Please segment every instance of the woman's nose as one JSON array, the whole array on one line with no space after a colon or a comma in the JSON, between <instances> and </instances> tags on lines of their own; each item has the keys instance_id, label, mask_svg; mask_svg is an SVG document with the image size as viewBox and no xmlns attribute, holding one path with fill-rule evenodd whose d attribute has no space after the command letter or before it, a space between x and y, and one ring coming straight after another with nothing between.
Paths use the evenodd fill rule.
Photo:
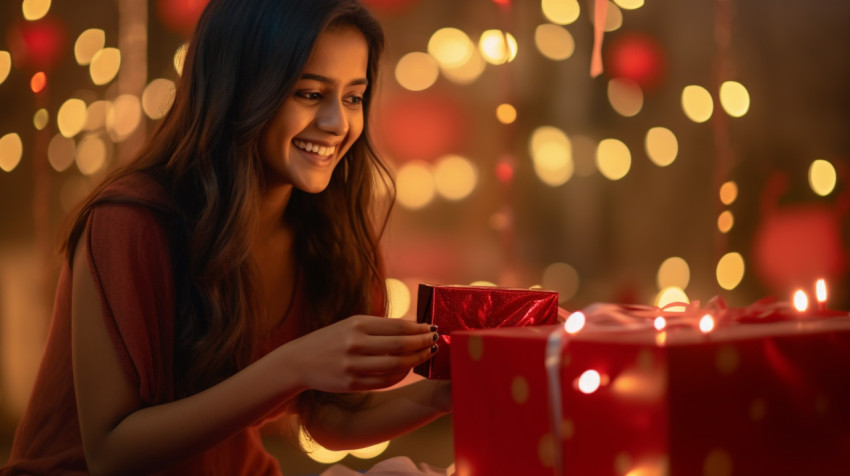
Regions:
<instances>
[{"instance_id":1,"label":"woman's nose","mask_svg":"<svg viewBox=\"0 0 850 476\"><path fill-rule=\"evenodd\" d=\"M317 115L316 122L317 127L325 131L338 135L343 135L347 132L348 126L348 121L346 115L345 107L341 99L334 98L325 102L320 108Z\"/></svg>"}]
</instances>

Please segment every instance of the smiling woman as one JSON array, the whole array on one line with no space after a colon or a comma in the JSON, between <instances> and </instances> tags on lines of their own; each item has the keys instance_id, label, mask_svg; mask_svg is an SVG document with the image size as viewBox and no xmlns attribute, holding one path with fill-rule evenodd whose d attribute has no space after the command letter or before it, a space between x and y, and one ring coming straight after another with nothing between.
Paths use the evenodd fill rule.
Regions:
<instances>
[{"instance_id":1,"label":"smiling woman","mask_svg":"<svg viewBox=\"0 0 850 476\"><path fill-rule=\"evenodd\" d=\"M357 0L212 0L202 14L188 50L173 105L136 160L109 175L72 216L64 243L65 261L57 291L51 331L30 403L18 427L9 461L0 474L280 474L280 465L262 446L258 428L267 419L295 412L314 439L329 449L365 447L417 428L450 410L449 388L446 382L419 381L384 392L370 392L397 384L435 352L436 328L385 316L387 296L378 240L384 223L371 222L376 186L393 184L368 137L368 112L383 42L382 29Z\"/></svg>"}]
</instances>

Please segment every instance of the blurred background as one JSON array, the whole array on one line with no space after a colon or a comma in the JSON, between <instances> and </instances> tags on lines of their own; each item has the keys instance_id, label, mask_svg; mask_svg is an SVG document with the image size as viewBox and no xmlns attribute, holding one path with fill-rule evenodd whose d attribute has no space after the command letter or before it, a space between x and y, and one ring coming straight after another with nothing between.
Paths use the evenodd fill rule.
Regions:
<instances>
[{"instance_id":1,"label":"blurred background","mask_svg":"<svg viewBox=\"0 0 850 476\"><path fill-rule=\"evenodd\" d=\"M798 288L814 299L814 280L826 279L829 307L847 309L850 175L850 3L827 0L615 0L607 4L602 47L603 74L591 77L594 2L585 0L364 0L384 24L388 41L372 126L373 137L396 177L399 196L385 238L392 317L415 318L417 284L486 284L524 288L539 286L560 292L561 306L571 310L599 301L651 304L722 297L728 304L741 306L770 295L786 301ZM60 261L55 253L58 231L67 212L113 167L130 159L169 106L189 34L205 0L90 0L84 3L43 0L3 0L0 7L0 461L5 462L14 427L25 406L45 340ZM317 449L305 457L271 427L266 441L287 474L314 474L335 460L359 469L396 453L445 468L451 461L451 418L443 418L423 429L370 451L332 454Z\"/></svg>"}]
</instances>

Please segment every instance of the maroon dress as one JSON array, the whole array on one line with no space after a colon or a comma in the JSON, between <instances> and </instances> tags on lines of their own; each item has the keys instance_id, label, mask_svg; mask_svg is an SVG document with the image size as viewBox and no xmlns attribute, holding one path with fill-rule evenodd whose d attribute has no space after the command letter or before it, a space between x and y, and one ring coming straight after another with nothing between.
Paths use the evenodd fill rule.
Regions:
<instances>
[{"instance_id":1,"label":"maroon dress","mask_svg":"<svg viewBox=\"0 0 850 476\"><path fill-rule=\"evenodd\" d=\"M168 222L172 208L162 188L149 178L135 176L121 180L107 189L105 195L128 198L133 201L105 201L95 206L87 221L88 260L101 301L104 321L124 372L146 407L174 400L173 358L175 307L174 280L170 255ZM24 415L17 428L8 463L0 471L0 476L19 474L88 474L81 438L75 398L71 352L71 265L66 262L60 274L49 334L32 395ZM239 432L200 454L161 474L191 475L280 475L279 463L263 448L258 425ZM297 301L289 316L258 346L263 350L258 357L297 336Z\"/></svg>"}]
</instances>

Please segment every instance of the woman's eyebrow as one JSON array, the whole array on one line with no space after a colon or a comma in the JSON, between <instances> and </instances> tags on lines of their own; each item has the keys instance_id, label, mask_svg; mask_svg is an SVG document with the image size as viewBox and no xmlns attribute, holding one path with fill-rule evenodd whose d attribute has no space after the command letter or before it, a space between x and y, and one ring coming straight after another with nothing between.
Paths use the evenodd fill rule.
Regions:
<instances>
[{"instance_id":1,"label":"woman's eyebrow","mask_svg":"<svg viewBox=\"0 0 850 476\"><path fill-rule=\"evenodd\" d=\"M315 74L311 73L305 73L301 75L301 79L313 80L329 84L335 84L338 82L336 80L320 75ZM353 80L348 83L349 86L354 85L368 85L368 78L359 78Z\"/></svg>"}]
</instances>

